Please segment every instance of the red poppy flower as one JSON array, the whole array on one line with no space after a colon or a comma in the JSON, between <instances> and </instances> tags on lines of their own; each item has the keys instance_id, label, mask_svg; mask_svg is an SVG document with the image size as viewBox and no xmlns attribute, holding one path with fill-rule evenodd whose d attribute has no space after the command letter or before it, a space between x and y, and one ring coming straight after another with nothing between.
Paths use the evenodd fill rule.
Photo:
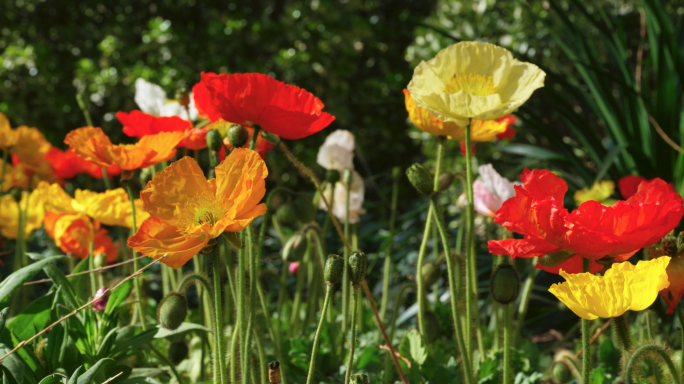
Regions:
<instances>
[{"instance_id":1,"label":"red poppy flower","mask_svg":"<svg viewBox=\"0 0 684 384\"><path fill-rule=\"evenodd\" d=\"M59 178L66 179L72 178L79 174L87 173L96 178L102 178L102 169L93 163L83 159L78 156L70 149L63 151L55 147L51 147L47 154L43 157L51 164L55 171L55 173ZM108 178L111 178L121 173L120 168L113 166L107 168Z\"/></svg>"},{"instance_id":2,"label":"red poppy flower","mask_svg":"<svg viewBox=\"0 0 684 384\"><path fill-rule=\"evenodd\" d=\"M631 197L636 193L641 182L646 180L644 177L632 175L627 176L623 177L618 181L618 187L623 198L627 199Z\"/></svg>"},{"instance_id":3,"label":"red poppy flower","mask_svg":"<svg viewBox=\"0 0 684 384\"><path fill-rule=\"evenodd\" d=\"M206 136L208 132L208 129L200 128L193 128L185 131L185 136L182 142L185 147L192 150L199 150L203 149L207 147Z\"/></svg>"},{"instance_id":4,"label":"red poppy flower","mask_svg":"<svg viewBox=\"0 0 684 384\"><path fill-rule=\"evenodd\" d=\"M464 157L467 155L466 150L466 145L465 141L461 141L460 146L460 148L461 152ZM475 143L471 143L471 156L474 157L476 152L476 145Z\"/></svg>"},{"instance_id":5,"label":"red poppy flower","mask_svg":"<svg viewBox=\"0 0 684 384\"><path fill-rule=\"evenodd\" d=\"M497 136L498 140L513 139L516 133L515 129L511 126L519 119L515 116L512 115L508 115L496 120L498 122L507 122L506 130L502 133L498 134Z\"/></svg>"},{"instance_id":6,"label":"red poppy flower","mask_svg":"<svg viewBox=\"0 0 684 384\"><path fill-rule=\"evenodd\" d=\"M333 116L322 111L324 106L320 99L308 92L298 87L281 82L266 75L254 73L242 74L224 74L202 73L202 81L208 92L209 98L201 96L195 99L198 110L211 115L215 112L218 116L226 121L251 126L257 125L267 131L289 140L301 139L317 132L325 128L334 120Z\"/></svg>"},{"instance_id":7,"label":"red poppy flower","mask_svg":"<svg viewBox=\"0 0 684 384\"><path fill-rule=\"evenodd\" d=\"M89 247L91 240L94 245L94 254L105 254L107 262L111 263L115 262L118 255L118 248L113 243L111 238L107 234L107 230L101 229L98 222L93 223L87 216L77 213L63 213L47 212L44 219L45 230L55 241L56 245L65 253L70 253L79 258L83 259L88 256L90 252Z\"/></svg>"},{"instance_id":8,"label":"red poppy flower","mask_svg":"<svg viewBox=\"0 0 684 384\"><path fill-rule=\"evenodd\" d=\"M210 92L202 81L200 81L193 87L192 91L196 109L197 109L199 116L208 120L212 122L219 120L221 116L212 105L212 101Z\"/></svg>"},{"instance_id":9,"label":"red poppy flower","mask_svg":"<svg viewBox=\"0 0 684 384\"><path fill-rule=\"evenodd\" d=\"M521 176L524 186L516 186L516 196L506 201L496 215L495 222L514 232L525 234L525 239L512 239L489 242L489 251L494 254L505 254L514 257L535 257L562 250L572 252L574 256L567 260L569 273L581 273L579 256L595 261L607 257L619 261L625 261L640 249L654 244L677 225L684 214L684 200L664 180L656 179L641 183L636 194L625 201L619 201L612 206L604 206L595 201L588 201L580 205L577 210L570 212L563 207L564 196L567 191L567 184L551 172L544 170L530 171L526 169Z\"/></svg>"},{"instance_id":10,"label":"red poppy flower","mask_svg":"<svg viewBox=\"0 0 684 384\"><path fill-rule=\"evenodd\" d=\"M141 138L148 135L153 135L162 132L170 132L179 131L184 132L188 129L192 128L192 123L177 116L168 116L158 117L136 110L129 113L123 112L117 112L116 117L121 122L124 127L123 132L127 135L132 137Z\"/></svg>"}]
</instances>

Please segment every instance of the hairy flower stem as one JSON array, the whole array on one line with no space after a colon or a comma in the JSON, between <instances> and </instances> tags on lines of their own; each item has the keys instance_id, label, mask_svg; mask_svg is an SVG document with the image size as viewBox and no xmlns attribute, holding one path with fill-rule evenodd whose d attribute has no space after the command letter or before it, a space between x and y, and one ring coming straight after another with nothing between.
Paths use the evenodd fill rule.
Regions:
<instances>
[{"instance_id":1,"label":"hairy flower stem","mask_svg":"<svg viewBox=\"0 0 684 384\"><path fill-rule=\"evenodd\" d=\"M456 270L456 264L451 255L446 227L444 224L441 210L436 201L437 197L433 196L431 200L431 206L437 227L441 238L447 266L450 291L450 300L456 340L458 349L463 361L465 384L469 384L473 383L473 375L470 357L467 352L461 327L461 316L459 312L458 296L459 297L457 278L459 274Z\"/></svg>"},{"instance_id":2,"label":"hairy flower stem","mask_svg":"<svg viewBox=\"0 0 684 384\"><path fill-rule=\"evenodd\" d=\"M306 277L305 267L310 263L310 255L312 251L311 236L307 234L307 246L304 257L299 264L298 271L296 277L296 289L293 303L288 332L289 336L292 337L298 332L301 321L300 314L300 308L303 294L306 283L305 281ZM309 291L311 288L309 285ZM309 305L312 305L311 301Z\"/></svg>"},{"instance_id":3,"label":"hairy flower stem","mask_svg":"<svg viewBox=\"0 0 684 384\"><path fill-rule=\"evenodd\" d=\"M227 384L225 354L223 349L224 345L224 333L222 307L222 286L220 276L219 246L217 244L212 253L213 276L214 317L215 346L214 365L218 367L219 371L219 376L221 384Z\"/></svg>"},{"instance_id":4,"label":"hairy flower stem","mask_svg":"<svg viewBox=\"0 0 684 384\"><path fill-rule=\"evenodd\" d=\"M344 251L343 255L344 259L344 269L342 283L342 332L343 338L347 334L349 313L349 295L350 287L348 270L349 268L349 260L351 248L349 247L344 247ZM346 188L345 214L344 231L344 238L347 243L350 241L349 228L349 212L351 185L350 183Z\"/></svg>"},{"instance_id":5,"label":"hairy flower stem","mask_svg":"<svg viewBox=\"0 0 684 384\"><path fill-rule=\"evenodd\" d=\"M614 318L613 324L617 333L619 337L621 346L624 353L630 350L632 346L632 341L626 312L620 316Z\"/></svg>"},{"instance_id":6,"label":"hairy flower stem","mask_svg":"<svg viewBox=\"0 0 684 384\"><path fill-rule=\"evenodd\" d=\"M146 331L145 316L142 304L143 299L142 297L141 280L141 276L137 276L133 279L135 294L138 302L136 304L137 311L140 317L141 329ZM136 211L133 192L129 181L124 183L126 186L131 204L132 212L132 231L134 234L137 232ZM136 251L132 249L133 269L137 271L139 268L139 264ZM135 315L131 321L135 323Z\"/></svg>"},{"instance_id":7,"label":"hairy flower stem","mask_svg":"<svg viewBox=\"0 0 684 384\"><path fill-rule=\"evenodd\" d=\"M530 297L535 280L540 271L540 270L533 267L537 264L537 257L531 258L531 265L532 267L524 283L521 294L521 298L518 309L517 323L515 333L514 332L515 344L520 338L522 329L527 312L529 308Z\"/></svg>"},{"instance_id":8,"label":"hairy flower stem","mask_svg":"<svg viewBox=\"0 0 684 384\"><path fill-rule=\"evenodd\" d=\"M391 209L389 224L389 243L385 255L383 271L383 281L382 285L383 289L380 310L380 317L384 324L386 321L386 316L389 297L391 271L392 263L391 257L394 245L395 226L398 197L398 178L393 178Z\"/></svg>"},{"instance_id":9,"label":"hairy flower stem","mask_svg":"<svg viewBox=\"0 0 684 384\"><path fill-rule=\"evenodd\" d=\"M475 215L474 211L473 182L471 140L471 126L469 123L466 127L465 137L466 155L466 192L468 201L467 214L466 263L466 323L465 338L466 342L468 359L472 361L474 345L473 346L472 337L478 325L474 323L474 298L476 286L476 265L474 243L475 239L474 232L475 227L474 222ZM484 357L484 351L480 351L480 356Z\"/></svg>"},{"instance_id":10,"label":"hairy flower stem","mask_svg":"<svg viewBox=\"0 0 684 384\"><path fill-rule=\"evenodd\" d=\"M631 374L635 364L641 360L641 356L645 354L654 355L658 355L663 360L669 371L672 379L672 383L679 384L683 383L667 351L658 345L652 344L646 344L636 349L632 354L626 366L624 377L625 384L632 384L632 374ZM588 383L588 382L585 378L585 382Z\"/></svg>"},{"instance_id":11,"label":"hairy flower stem","mask_svg":"<svg viewBox=\"0 0 684 384\"><path fill-rule=\"evenodd\" d=\"M246 329L245 318L246 304L245 300L246 296L246 263L245 258L246 250L244 247L238 251L238 279L237 283L238 287L238 292L237 296L238 300L237 307L237 321L236 321L239 337L239 344L242 351L246 341ZM247 359L243 352L240 352L240 366L244 376L247 363ZM241 234L241 238L244 244L246 230L243 230Z\"/></svg>"},{"instance_id":12,"label":"hairy flower stem","mask_svg":"<svg viewBox=\"0 0 684 384\"><path fill-rule=\"evenodd\" d=\"M424 337L427 333L426 325L424 321L424 316L426 309L426 304L425 303L426 299L425 288L422 277L422 268L429 238L429 235L431 231L432 223L431 217L434 215L434 204L430 203L428 211L422 240L418 255L416 273L417 292L418 310L418 322L420 332Z\"/></svg>"},{"instance_id":13,"label":"hairy flower stem","mask_svg":"<svg viewBox=\"0 0 684 384\"><path fill-rule=\"evenodd\" d=\"M230 363L230 383L237 383L237 369L238 353L239 329L238 327L234 327L233 334L231 340Z\"/></svg>"},{"instance_id":14,"label":"hairy flower stem","mask_svg":"<svg viewBox=\"0 0 684 384\"><path fill-rule=\"evenodd\" d=\"M350 341L348 362L347 364L344 383L349 384L352 368L354 355L355 351L356 333L356 323L358 310L358 306L360 299L360 293L358 284L354 284L353 289L353 295L354 303L351 315L351 332Z\"/></svg>"},{"instance_id":15,"label":"hairy flower stem","mask_svg":"<svg viewBox=\"0 0 684 384\"><path fill-rule=\"evenodd\" d=\"M512 304L503 304L504 330L504 338L503 342L504 346L504 355L503 378L503 384L513 384L512 353L512 347L511 343L512 335Z\"/></svg>"},{"instance_id":16,"label":"hairy flower stem","mask_svg":"<svg viewBox=\"0 0 684 384\"><path fill-rule=\"evenodd\" d=\"M582 384L590 384L591 362L590 340L591 336L590 332L591 326L590 320L583 319L581 320L582 336ZM583 257L583 272L587 273L590 272L590 260Z\"/></svg>"},{"instance_id":17,"label":"hairy flower stem","mask_svg":"<svg viewBox=\"0 0 684 384\"><path fill-rule=\"evenodd\" d=\"M257 290L256 285L258 278L256 274L257 270L256 261L256 253L254 247L253 236L253 230L251 226L247 226L246 230L247 234L247 241L246 248L248 249L250 274L249 301L248 324L245 338L245 342L242 347L244 356L243 362L245 365L243 369L243 382L248 384L251 370L251 355L250 351L253 333L253 328L255 323L256 301ZM255 135L257 133L255 128Z\"/></svg>"},{"instance_id":18,"label":"hairy flower stem","mask_svg":"<svg viewBox=\"0 0 684 384\"><path fill-rule=\"evenodd\" d=\"M321 314L318 327L317 328L314 340L312 352L306 384L314 384L314 379L313 379L315 370L316 360L319 348L318 347L320 343L320 336L324 321L325 321L325 315L330 301L332 289L332 284L326 283L327 288L323 306L321 312Z\"/></svg>"}]
</instances>

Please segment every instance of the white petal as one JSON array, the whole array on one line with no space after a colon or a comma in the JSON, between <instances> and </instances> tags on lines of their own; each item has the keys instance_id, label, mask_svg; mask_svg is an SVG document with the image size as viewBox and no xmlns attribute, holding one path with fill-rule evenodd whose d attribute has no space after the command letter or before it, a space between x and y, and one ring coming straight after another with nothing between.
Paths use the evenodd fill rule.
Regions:
<instances>
[{"instance_id":1,"label":"white petal","mask_svg":"<svg viewBox=\"0 0 684 384\"><path fill-rule=\"evenodd\" d=\"M328 135L323 145L324 146L330 146L335 145L344 148L348 151L353 152L355 148L355 140L353 134L347 130L337 130Z\"/></svg>"},{"instance_id":2,"label":"white petal","mask_svg":"<svg viewBox=\"0 0 684 384\"><path fill-rule=\"evenodd\" d=\"M520 183L514 183L504 178L495 170L491 164L485 164L478 168L482 181L489 191L500 198L502 202L503 202L512 197L515 196L515 191L514 186Z\"/></svg>"},{"instance_id":3,"label":"white petal","mask_svg":"<svg viewBox=\"0 0 684 384\"><path fill-rule=\"evenodd\" d=\"M135 83L135 90L136 90L134 99L141 111L155 116L159 116L163 105L166 100L166 94L162 88L158 85L148 82L142 78L138 78Z\"/></svg>"},{"instance_id":4,"label":"white petal","mask_svg":"<svg viewBox=\"0 0 684 384\"><path fill-rule=\"evenodd\" d=\"M324 145L319 150L317 157L317 163L327 170L337 170L341 173L346 168L353 168L353 161L354 153L339 145L330 145L328 146Z\"/></svg>"}]
</instances>

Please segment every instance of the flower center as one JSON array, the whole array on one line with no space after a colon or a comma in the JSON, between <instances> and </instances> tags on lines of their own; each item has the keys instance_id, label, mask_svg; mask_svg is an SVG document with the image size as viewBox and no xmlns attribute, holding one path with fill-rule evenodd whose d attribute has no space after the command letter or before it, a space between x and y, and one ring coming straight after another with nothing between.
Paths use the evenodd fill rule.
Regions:
<instances>
[{"instance_id":1,"label":"flower center","mask_svg":"<svg viewBox=\"0 0 684 384\"><path fill-rule=\"evenodd\" d=\"M188 228L192 226L207 224L212 227L222 218L225 212L213 194L209 193L205 193L187 200L183 206L179 210L179 228Z\"/></svg>"},{"instance_id":2,"label":"flower center","mask_svg":"<svg viewBox=\"0 0 684 384\"><path fill-rule=\"evenodd\" d=\"M466 74L462 75L454 75L445 86L445 91L452 94L462 91L478 96L488 96L496 93L497 89L493 81L493 76L484 76L476 74Z\"/></svg>"}]
</instances>

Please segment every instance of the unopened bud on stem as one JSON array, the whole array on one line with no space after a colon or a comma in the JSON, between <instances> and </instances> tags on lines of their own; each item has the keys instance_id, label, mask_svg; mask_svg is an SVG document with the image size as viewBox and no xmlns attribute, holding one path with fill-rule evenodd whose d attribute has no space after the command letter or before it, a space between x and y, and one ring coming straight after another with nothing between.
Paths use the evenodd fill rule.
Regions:
<instances>
[{"instance_id":1,"label":"unopened bud on stem","mask_svg":"<svg viewBox=\"0 0 684 384\"><path fill-rule=\"evenodd\" d=\"M341 256L334 254L329 255L325 265L324 274L325 280L329 283L334 284L341 280L343 276L344 272L344 260Z\"/></svg>"},{"instance_id":2,"label":"unopened bud on stem","mask_svg":"<svg viewBox=\"0 0 684 384\"><path fill-rule=\"evenodd\" d=\"M211 150L215 152L219 152L223 145L223 141L221 137L220 132L216 129L212 129L207 132L206 137L207 147Z\"/></svg>"},{"instance_id":3,"label":"unopened bud on stem","mask_svg":"<svg viewBox=\"0 0 684 384\"><path fill-rule=\"evenodd\" d=\"M171 292L163 299L158 308L158 320L161 326L170 330L176 330L184 321L188 313L187 302L185 296L177 292Z\"/></svg>"},{"instance_id":4,"label":"unopened bud on stem","mask_svg":"<svg viewBox=\"0 0 684 384\"><path fill-rule=\"evenodd\" d=\"M246 128L238 124L234 124L229 127L228 132L228 138L230 143L233 148L239 148L244 146L248 142L249 138L249 134Z\"/></svg>"},{"instance_id":5,"label":"unopened bud on stem","mask_svg":"<svg viewBox=\"0 0 684 384\"><path fill-rule=\"evenodd\" d=\"M520 288L520 280L518 274L512 265L505 263L496 267L490 278L490 293L495 301L501 304L508 304L514 302L517 298Z\"/></svg>"},{"instance_id":6,"label":"unopened bud on stem","mask_svg":"<svg viewBox=\"0 0 684 384\"><path fill-rule=\"evenodd\" d=\"M430 173L425 167L420 164L416 163L407 169L406 173L409 180L419 193L424 194L429 194L433 192L434 187L432 175Z\"/></svg>"},{"instance_id":7,"label":"unopened bud on stem","mask_svg":"<svg viewBox=\"0 0 684 384\"><path fill-rule=\"evenodd\" d=\"M365 278L366 273L367 269L367 258L365 254L361 252L353 252L349 259L349 272L350 280L353 285L357 285L362 282Z\"/></svg>"}]
</instances>

